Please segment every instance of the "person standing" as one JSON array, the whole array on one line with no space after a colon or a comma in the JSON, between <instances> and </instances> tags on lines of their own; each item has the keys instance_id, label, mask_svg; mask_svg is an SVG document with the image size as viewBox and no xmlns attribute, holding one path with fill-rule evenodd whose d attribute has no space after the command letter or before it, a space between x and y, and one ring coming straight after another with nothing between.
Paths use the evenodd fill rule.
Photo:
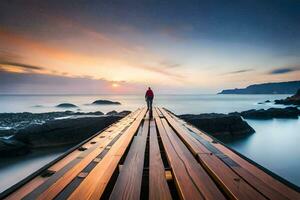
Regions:
<instances>
[{"instance_id":1,"label":"person standing","mask_svg":"<svg viewBox=\"0 0 300 200\"><path fill-rule=\"evenodd\" d=\"M154 94L150 87L148 87L148 91L147 89L145 96L145 99L147 103L147 109L151 111L152 111L152 103L154 98Z\"/></svg>"}]
</instances>

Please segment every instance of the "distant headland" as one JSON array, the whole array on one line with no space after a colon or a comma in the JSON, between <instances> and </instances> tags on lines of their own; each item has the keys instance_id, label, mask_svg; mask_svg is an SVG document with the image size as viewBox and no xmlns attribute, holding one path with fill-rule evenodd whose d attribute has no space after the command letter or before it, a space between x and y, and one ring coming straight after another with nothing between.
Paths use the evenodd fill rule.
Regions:
<instances>
[{"instance_id":1,"label":"distant headland","mask_svg":"<svg viewBox=\"0 0 300 200\"><path fill-rule=\"evenodd\" d=\"M297 92L297 91L300 87L300 80L298 81L281 82L267 83L257 84L251 85L245 88L237 89L239 88L233 89L228 89L224 90L217 94L293 94Z\"/></svg>"}]
</instances>

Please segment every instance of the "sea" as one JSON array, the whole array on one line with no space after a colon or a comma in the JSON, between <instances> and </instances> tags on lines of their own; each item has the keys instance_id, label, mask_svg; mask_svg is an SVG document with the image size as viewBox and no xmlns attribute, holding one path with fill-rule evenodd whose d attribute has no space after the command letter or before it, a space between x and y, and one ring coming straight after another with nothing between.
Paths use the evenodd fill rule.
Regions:
<instances>
[{"instance_id":1,"label":"sea","mask_svg":"<svg viewBox=\"0 0 300 200\"><path fill-rule=\"evenodd\" d=\"M281 177L300 187L300 119L272 119L268 120L245 120L257 131L249 136L236 139L224 141L228 146ZM101 111L105 113L114 110L118 111L129 110L133 111L140 107L145 106L144 94L139 95L0 95L0 113L10 113L27 112L38 113L71 110L71 111L88 112ZM189 94L185 95L161 95L155 95L154 106L164 107L177 114L223 113L237 112L252 109L267 109L273 107L283 108L285 106L279 105L275 105L272 101L285 98L291 95L227 95L205 94L193 95ZM0 158L0 180L5 180L0 182L0 193L29 175L65 152L69 147L52 150L40 150L32 154L20 157L10 158ZM122 105L91 105L92 101L103 99L115 101L119 101ZM70 103L75 104L78 108L70 109L56 108L59 103ZM0 129L8 129L11 127L0 127ZM269 99L271 103L263 103Z\"/></svg>"}]
</instances>

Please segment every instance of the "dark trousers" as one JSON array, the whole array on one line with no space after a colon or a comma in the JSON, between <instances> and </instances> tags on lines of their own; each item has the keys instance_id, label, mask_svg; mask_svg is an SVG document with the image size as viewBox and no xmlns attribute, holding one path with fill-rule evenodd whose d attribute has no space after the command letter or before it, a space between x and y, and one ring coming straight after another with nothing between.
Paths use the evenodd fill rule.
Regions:
<instances>
[{"instance_id":1,"label":"dark trousers","mask_svg":"<svg viewBox=\"0 0 300 200\"><path fill-rule=\"evenodd\" d=\"M153 116L152 108L152 105L153 99L148 99L146 100L147 104L147 108L149 111L149 116L151 120Z\"/></svg>"},{"instance_id":2,"label":"dark trousers","mask_svg":"<svg viewBox=\"0 0 300 200\"><path fill-rule=\"evenodd\" d=\"M146 100L147 104L147 109L152 111L152 105L153 99L148 99Z\"/></svg>"}]
</instances>

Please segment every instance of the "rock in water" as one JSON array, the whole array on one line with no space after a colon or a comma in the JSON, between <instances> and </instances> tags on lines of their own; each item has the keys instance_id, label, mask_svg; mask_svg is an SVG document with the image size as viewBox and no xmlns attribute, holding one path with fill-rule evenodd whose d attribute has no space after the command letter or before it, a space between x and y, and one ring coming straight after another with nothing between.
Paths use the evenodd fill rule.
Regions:
<instances>
[{"instance_id":1,"label":"rock in water","mask_svg":"<svg viewBox=\"0 0 300 200\"><path fill-rule=\"evenodd\" d=\"M111 111L105 114L108 115L117 115L118 113L118 112L114 110L112 111Z\"/></svg>"},{"instance_id":2,"label":"rock in water","mask_svg":"<svg viewBox=\"0 0 300 200\"><path fill-rule=\"evenodd\" d=\"M120 119L122 118L118 116L109 116L107 117L89 117L73 119L65 119L49 121L41 125L37 124L31 125L24 129L19 130L13 137L14 140L20 141L30 146L30 148L49 147L60 146L74 144L81 142L94 134Z\"/></svg>"},{"instance_id":3,"label":"rock in water","mask_svg":"<svg viewBox=\"0 0 300 200\"><path fill-rule=\"evenodd\" d=\"M250 119L264 119L283 118L293 118L297 119L299 114L300 114L300 110L299 110L295 107L289 107L285 108L270 108L266 110L262 109L258 110L252 109L253 110L244 111L240 113L229 113L235 115L240 115L245 118Z\"/></svg>"},{"instance_id":4,"label":"rock in water","mask_svg":"<svg viewBox=\"0 0 300 200\"><path fill-rule=\"evenodd\" d=\"M118 116L124 117L131 113L131 111L125 110L120 112L119 111Z\"/></svg>"},{"instance_id":5,"label":"rock in water","mask_svg":"<svg viewBox=\"0 0 300 200\"><path fill-rule=\"evenodd\" d=\"M77 106L73 104L69 103L63 103L58 105L55 107L64 108L76 108Z\"/></svg>"},{"instance_id":6,"label":"rock in water","mask_svg":"<svg viewBox=\"0 0 300 200\"><path fill-rule=\"evenodd\" d=\"M0 138L0 155L1 157L18 156L27 154L30 150L28 146L22 142L16 140L10 139L6 139Z\"/></svg>"},{"instance_id":7,"label":"rock in water","mask_svg":"<svg viewBox=\"0 0 300 200\"><path fill-rule=\"evenodd\" d=\"M198 128L214 136L223 136L227 135L236 136L241 136L251 134L255 132L253 128L245 121L239 116L222 114L211 113L211 114L188 115L183 115L179 116L179 117L192 124Z\"/></svg>"},{"instance_id":8,"label":"rock in water","mask_svg":"<svg viewBox=\"0 0 300 200\"><path fill-rule=\"evenodd\" d=\"M290 97L285 98L287 99L275 100L275 104L291 105L293 105L300 106L300 90L299 88L295 95L294 95Z\"/></svg>"},{"instance_id":9,"label":"rock in water","mask_svg":"<svg viewBox=\"0 0 300 200\"><path fill-rule=\"evenodd\" d=\"M92 103L92 104L99 105L120 105L121 103L120 102L116 102L108 100L97 100Z\"/></svg>"}]
</instances>

